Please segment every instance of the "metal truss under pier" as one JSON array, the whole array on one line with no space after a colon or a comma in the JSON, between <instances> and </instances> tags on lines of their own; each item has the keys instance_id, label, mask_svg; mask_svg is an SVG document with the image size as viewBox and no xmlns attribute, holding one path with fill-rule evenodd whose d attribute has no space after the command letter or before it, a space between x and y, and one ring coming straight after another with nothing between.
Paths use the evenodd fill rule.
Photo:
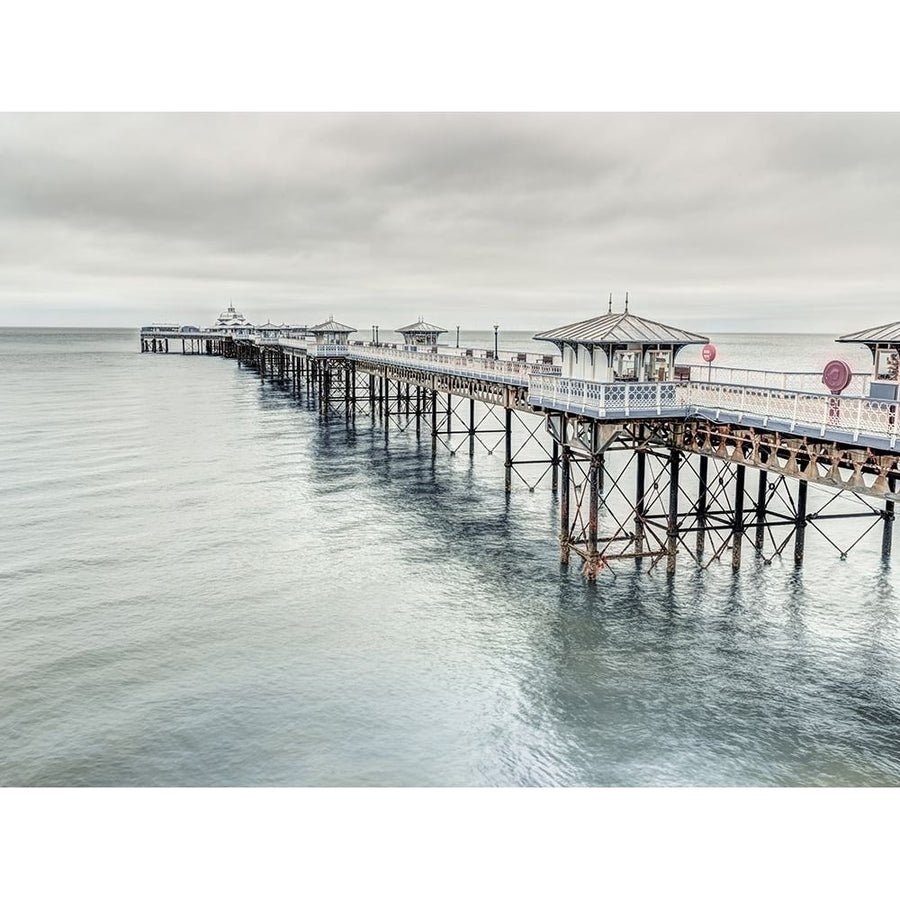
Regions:
<instances>
[{"instance_id":1,"label":"metal truss under pier","mask_svg":"<svg viewBox=\"0 0 900 900\"><path fill-rule=\"evenodd\" d=\"M667 573L674 573L679 555L704 568L725 559L737 571L747 548L768 563L792 549L794 562L803 563L807 533L811 530L828 542L843 558L880 524L882 552L886 558L891 552L898 478L897 457L833 445L817 445L806 440L699 421L667 420L603 422L560 413L548 413L548 428L562 449L560 521L561 562L568 564L573 552L582 560L582 572L589 580L627 560L646 561L650 570L664 563ZM828 526L840 520L858 526L849 540L844 526L839 540Z\"/></svg>"},{"instance_id":2,"label":"metal truss under pier","mask_svg":"<svg viewBox=\"0 0 900 900\"><path fill-rule=\"evenodd\" d=\"M205 354L230 357L306 399L323 419L369 417L384 433L427 432L433 453L504 455L504 487L548 485L558 500L560 557L563 565L578 557L584 576L591 580L629 564L674 574L679 558L701 567L724 563L738 570L749 554L765 563L786 557L802 564L808 538L815 536L844 557L875 531L883 558L891 554L900 469L893 406L844 402L841 421L848 422L851 409L855 430L839 425L831 401L795 401L789 413L776 418L773 397L732 392L744 405L766 401L768 417L689 405L691 387L666 383L584 389L545 370L552 367L401 352L378 347L310 347L298 341L196 337ZM146 339L163 349L166 335L142 336L142 350L154 352ZM797 424L802 413L810 423L819 415L823 424ZM859 424L878 431L873 439L859 429ZM712 388L700 385L705 398Z\"/></svg>"},{"instance_id":3,"label":"metal truss under pier","mask_svg":"<svg viewBox=\"0 0 900 900\"><path fill-rule=\"evenodd\" d=\"M534 413L523 399L524 388L495 382L424 373L411 368L365 366L341 357L318 358L294 352L283 353L276 347L238 341L237 362L256 367L261 376L276 378L298 394L314 398L317 410L323 418L368 416L380 423L387 441L391 432L428 432L434 456L443 448L452 455L464 452L473 457L477 451L491 455L503 453L506 492L519 482L532 491L547 480L554 492L558 489L560 456L558 444L548 438L543 417Z\"/></svg>"}]
</instances>

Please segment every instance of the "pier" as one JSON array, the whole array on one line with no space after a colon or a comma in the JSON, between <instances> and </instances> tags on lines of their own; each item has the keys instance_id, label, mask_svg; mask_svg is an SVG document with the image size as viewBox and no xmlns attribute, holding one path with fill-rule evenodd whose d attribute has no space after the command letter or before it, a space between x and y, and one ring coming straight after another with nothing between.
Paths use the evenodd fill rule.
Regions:
<instances>
[{"instance_id":1,"label":"pier","mask_svg":"<svg viewBox=\"0 0 900 900\"><path fill-rule=\"evenodd\" d=\"M431 440L432 453L503 452L506 492L520 482L532 491L545 482L558 497L560 562L580 561L582 574L591 580L628 562L674 573L680 557L702 567L723 561L738 571L747 552L767 562L789 554L801 565L808 536L822 537L843 558L880 525L882 558L890 558L900 477L899 375L900 322L847 335L837 340L865 344L873 353L871 373L854 373L838 359L819 373L724 368L713 365L715 350L704 336L637 316L627 309L614 313L611 300L606 314L534 335L557 352L503 352L439 346L438 339L446 330L420 320L397 330L404 343L350 340L357 330L332 319L311 327L265 326L255 329L231 306L210 330L162 324L141 329L141 352L180 352L231 358L313 401L322 417L369 417L389 434L409 429ZM703 345L708 365L677 365L677 354L687 345ZM852 542L829 533L829 524L839 520L855 528Z\"/></svg>"}]
</instances>

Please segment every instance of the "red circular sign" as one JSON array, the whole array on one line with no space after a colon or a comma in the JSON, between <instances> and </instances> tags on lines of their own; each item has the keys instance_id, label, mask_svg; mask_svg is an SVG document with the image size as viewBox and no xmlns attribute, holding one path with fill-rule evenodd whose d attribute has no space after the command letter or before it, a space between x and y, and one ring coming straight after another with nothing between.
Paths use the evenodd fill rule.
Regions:
<instances>
[{"instance_id":1,"label":"red circular sign","mask_svg":"<svg viewBox=\"0 0 900 900\"><path fill-rule=\"evenodd\" d=\"M825 364L823 371L822 381L831 392L838 393L845 389L849 384L852 378L852 373L850 367L844 360L838 359L834 359Z\"/></svg>"},{"instance_id":2,"label":"red circular sign","mask_svg":"<svg viewBox=\"0 0 900 900\"><path fill-rule=\"evenodd\" d=\"M711 343L705 345L702 349L702 357L705 362L711 363L716 359L717 353L716 347Z\"/></svg>"}]
</instances>

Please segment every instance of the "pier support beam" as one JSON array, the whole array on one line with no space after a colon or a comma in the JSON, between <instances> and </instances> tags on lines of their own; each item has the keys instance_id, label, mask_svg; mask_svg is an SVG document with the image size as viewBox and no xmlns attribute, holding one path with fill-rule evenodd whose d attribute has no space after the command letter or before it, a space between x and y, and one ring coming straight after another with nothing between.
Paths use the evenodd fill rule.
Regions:
<instances>
[{"instance_id":1,"label":"pier support beam","mask_svg":"<svg viewBox=\"0 0 900 900\"><path fill-rule=\"evenodd\" d=\"M890 557L892 549L892 541L895 516L895 502L887 499L883 512L882 551L882 557L886 559ZM888 490L892 493L896 493L897 483L897 476L892 474L887 476L888 486Z\"/></svg>"},{"instance_id":2,"label":"pier support beam","mask_svg":"<svg viewBox=\"0 0 900 900\"><path fill-rule=\"evenodd\" d=\"M435 390L431 390L431 427L432 449L432 457L437 457L438 426L438 392Z\"/></svg>"},{"instance_id":3,"label":"pier support beam","mask_svg":"<svg viewBox=\"0 0 900 900\"><path fill-rule=\"evenodd\" d=\"M646 485L646 452L641 446L636 449L636 474L634 520L634 550L636 557L640 557L644 549L644 538L645 526L644 521Z\"/></svg>"},{"instance_id":4,"label":"pier support beam","mask_svg":"<svg viewBox=\"0 0 900 900\"><path fill-rule=\"evenodd\" d=\"M570 501L571 479L571 451L568 446L562 445L561 474L560 519L560 563L568 565L570 557Z\"/></svg>"},{"instance_id":5,"label":"pier support beam","mask_svg":"<svg viewBox=\"0 0 900 900\"><path fill-rule=\"evenodd\" d=\"M807 504L808 482L801 479L798 482L798 492L796 508L796 530L794 546L794 559L796 564L802 564L804 556L805 544L805 539L807 524Z\"/></svg>"},{"instance_id":6,"label":"pier support beam","mask_svg":"<svg viewBox=\"0 0 900 900\"><path fill-rule=\"evenodd\" d=\"M766 510L766 504L768 493L768 472L764 469L759 469L759 475L757 497L756 514L755 546L758 553L764 550L765 534Z\"/></svg>"},{"instance_id":7,"label":"pier support beam","mask_svg":"<svg viewBox=\"0 0 900 900\"><path fill-rule=\"evenodd\" d=\"M732 569L736 571L740 569L741 561L744 529L743 514L746 470L746 466L738 463L736 472L735 485L735 493L732 526Z\"/></svg>"},{"instance_id":8,"label":"pier support beam","mask_svg":"<svg viewBox=\"0 0 900 900\"><path fill-rule=\"evenodd\" d=\"M674 447L670 452L669 463L670 473L668 518L667 522L666 567L667 574L674 574L676 569L676 560L678 537L678 510L679 488L679 476L681 457L681 452Z\"/></svg>"},{"instance_id":9,"label":"pier support beam","mask_svg":"<svg viewBox=\"0 0 900 900\"><path fill-rule=\"evenodd\" d=\"M559 479L559 442L554 438L552 442L551 469L551 490L555 495L558 491Z\"/></svg>"},{"instance_id":10,"label":"pier support beam","mask_svg":"<svg viewBox=\"0 0 900 900\"><path fill-rule=\"evenodd\" d=\"M353 363L351 362L345 366L345 410L347 419L355 415L355 404L356 400L355 393L355 374L353 370Z\"/></svg>"},{"instance_id":11,"label":"pier support beam","mask_svg":"<svg viewBox=\"0 0 900 900\"><path fill-rule=\"evenodd\" d=\"M706 528L708 504L708 480L709 458L702 454L699 459L698 484L698 496L696 522L697 520L696 551L698 559L702 556L705 548Z\"/></svg>"},{"instance_id":12,"label":"pier support beam","mask_svg":"<svg viewBox=\"0 0 900 900\"><path fill-rule=\"evenodd\" d=\"M510 494L512 485L512 411L508 406L504 411L505 445L505 492Z\"/></svg>"},{"instance_id":13,"label":"pier support beam","mask_svg":"<svg viewBox=\"0 0 900 900\"><path fill-rule=\"evenodd\" d=\"M598 529L600 494L602 487L604 458L602 453L596 453L591 456L588 472L589 509L586 556L582 572L588 580L593 581L604 567L604 563L600 556L598 548Z\"/></svg>"}]
</instances>

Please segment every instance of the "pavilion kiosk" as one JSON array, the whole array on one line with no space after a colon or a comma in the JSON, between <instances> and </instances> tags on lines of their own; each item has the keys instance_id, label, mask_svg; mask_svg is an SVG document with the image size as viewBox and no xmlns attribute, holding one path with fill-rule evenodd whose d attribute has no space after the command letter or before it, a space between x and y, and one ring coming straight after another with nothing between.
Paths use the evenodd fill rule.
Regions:
<instances>
[{"instance_id":1,"label":"pavilion kiosk","mask_svg":"<svg viewBox=\"0 0 900 900\"><path fill-rule=\"evenodd\" d=\"M900 399L900 321L837 337L836 342L865 344L870 350L873 357L873 371L869 391L869 397L876 400L893 401Z\"/></svg>"},{"instance_id":2,"label":"pavilion kiosk","mask_svg":"<svg viewBox=\"0 0 900 900\"><path fill-rule=\"evenodd\" d=\"M267 341L276 341L281 335L281 327L269 321L255 328L256 333L260 339Z\"/></svg>"},{"instance_id":3,"label":"pavilion kiosk","mask_svg":"<svg viewBox=\"0 0 900 900\"><path fill-rule=\"evenodd\" d=\"M227 309L220 314L215 323L209 330L220 333L224 335L239 336L250 336L254 331L253 325L247 320L243 314L236 310L232 302Z\"/></svg>"},{"instance_id":4,"label":"pavilion kiosk","mask_svg":"<svg viewBox=\"0 0 900 900\"><path fill-rule=\"evenodd\" d=\"M403 350L437 352L438 346L438 336L447 333L446 329L427 323L421 317L418 321L404 327L395 330L403 336L404 342Z\"/></svg>"},{"instance_id":5,"label":"pavilion kiosk","mask_svg":"<svg viewBox=\"0 0 900 900\"><path fill-rule=\"evenodd\" d=\"M347 346L349 342L349 335L356 332L356 329L334 321L333 316L326 321L307 330L315 337L316 347L334 347Z\"/></svg>"},{"instance_id":6,"label":"pavilion kiosk","mask_svg":"<svg viewBox=\"0 0 900 900\"><path fill-rule=\"evenodd\" d=\"M536 334L533 338L554 343L562 355L562 377L597 382L654 382L675 380L675 356L685 345L709 343L706 337L630 314L627 307L620 313L611 312L611 304L607 314Z\"/></svg>"}]
</instances>

